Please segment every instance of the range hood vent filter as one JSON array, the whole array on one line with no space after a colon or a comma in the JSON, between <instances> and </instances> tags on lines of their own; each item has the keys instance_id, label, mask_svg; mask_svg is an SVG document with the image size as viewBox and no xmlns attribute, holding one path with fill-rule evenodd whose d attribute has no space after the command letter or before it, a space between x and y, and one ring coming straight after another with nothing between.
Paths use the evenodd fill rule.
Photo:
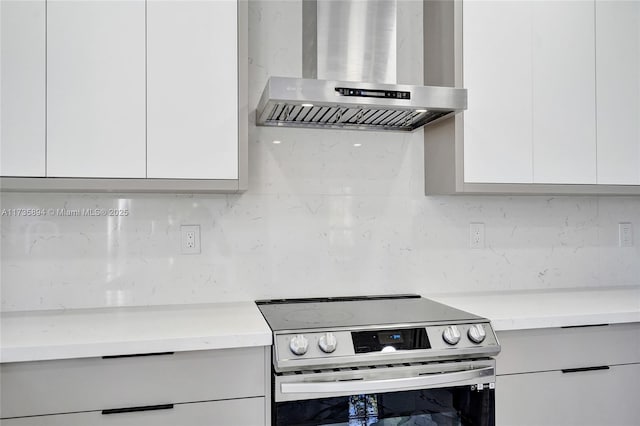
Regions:
<instances>
[{"instance_id":1,"label":"range hood vent filter","mask_svg":"<svg viewBox=\"0 0 640 426\"><path fill-rule=\"evenodd\" d=\"M323 107L276 103L272 105L270 112L266 111L267 118L263 125L273 126L306 127L358 128L356 129L411 131L427 123L447 116L450 112L442 111L419 111L389 108L385 109L350 107Z\"/></svg>"}]
</instances>

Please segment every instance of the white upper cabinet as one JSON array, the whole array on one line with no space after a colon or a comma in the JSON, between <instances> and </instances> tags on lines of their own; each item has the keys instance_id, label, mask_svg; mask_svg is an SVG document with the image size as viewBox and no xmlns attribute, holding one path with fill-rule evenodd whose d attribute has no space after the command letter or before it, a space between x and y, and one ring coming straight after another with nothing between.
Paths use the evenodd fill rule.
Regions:
<instances>
[{"instance_id":1,"label":"white upper cabinet","mask_svg":"<svg viewBox=\"0 0 640 426\"><path fill-rule=\"evenodd\" d=\"M1 70L0 75L0 176L26 176L41 177L45 175L45 87L46 73L45 30L46 8L44 0L1 0L0 7Z\"/></svg>"},{"instance_id":2,"label":"white upper cabinet","mask_svg":"<svg viewBox=\"0 0 640 426\"><path fill-rule=\"evenodd\" d=\"M516 183L564 183L577 184L596 183L595 81L594 58L594 10L592 2L464 1L463 19L464 85L468 90L468 110L464 114L464 177L466 182Z\"/></svg>"},{"instance_id":3,"label":"white upper cabinet","mask_svg":"<svg viewBox=\"0 0 640 426\"><path fill-rule=\"evenodd\" d=\"M532 3L533 31L532 59L533 73L531 88L533 95L533 153L534 183L569 184L596 184L595 78L594 23L594 1L576 1L540 1Z\"/></svg>"},{"instance_id":4,"label":"white upper cabinet","mask_svg":"<svg viewBox=\"0 0 640 426\"><path fill-rule=\"evenodd\" d=\"M425 191L428 195L460 193L559 194L640 194L640 1L612 0L464 0L458 1L424 3L425 82L431 85L454 85L468 89L468 109L452 119L425 128Z\"/></svg>"},{"instance_id":5,"label":"white upper cabinet","mask_svg":"<svg viewBox=\"0 0 640 426\"><path fill-rule=\"evenodd\" d=\"M4 191L41 191L208 192L231 193L245 190L247 186L248 98L247 93L248 46L247 3L236 0L104 0L1 0L2 37L0 189Z\"/></svg>"},{"instance_id":6,"label":"white upper cabinet","mask_svg":"<svg viewBox=\"0 0 640 426\"><path fill-rule=\"evenodd\" d=\"M148 122L147 169L149 178L206 179L238 179L238 4L236 0L170 1L159 0L147 0L147 32Z\"/></svg>"},{"instance_id":7,"label":"white upper cabinet","mask_svg":"<svg viewBox=\"0 0 640 426\"><path fill-rule=\"evenodd\" d=\"M531 183L533 178L532 148L532 93L531 89L532 73L531 40L532 35L530 3L525 2L494 2L473 1L464 3L463 47L464 51L464 87L468 89L468 110L465 114L464 127L464 176L466 182L512 182Z\"/></svg>"},{"instance_id":8,"label":"white upper cabinet","mask_svg":"<svg viewBox=\"0 0 640 426\"><path fill-rule=\"evenodd\" d=\"M597 152L598 184L640 184L640 1L596 0L596 64L597 86L597 135L598 145Z\"/></svg>"},{"instance_id":9,"label":"white upper cabinet","mask_svg":"<svg viewBox=\"0 0 640 426\"><path fill-rule=\"evenodd\" d=\"M47 5L47 177L92 177L145 178L145 0L110 1L48 0Z\"/></svg>"}]
</instances>

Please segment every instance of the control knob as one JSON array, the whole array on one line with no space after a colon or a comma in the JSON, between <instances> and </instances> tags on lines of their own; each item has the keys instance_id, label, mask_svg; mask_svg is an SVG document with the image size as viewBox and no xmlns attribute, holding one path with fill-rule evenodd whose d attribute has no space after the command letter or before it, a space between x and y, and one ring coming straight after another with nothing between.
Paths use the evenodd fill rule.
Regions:
<instances>
[{"instance_id":1,"label":"control knob","mask_svg":"<svg viewBox=\"0 0 640 426\"><path fill-rule=\"evenodd\" d=\"M289 346L292 353L299 356L303 355L307 352L308 346L308 339L304 335L300 334L291 338Z\"/></svg>"},{"instance_id":2,"label":"control knob","mask_svg":"<svg viewBox=\"0 0 640 426\"><path fill-rule=\"evenodd\" d=\"M321 350L325 353L331 353L335 351L337 346L337 339L333 333L326 333L320 337L318 344Z\"/></svg>"},{"instance_id":3,"label":"control knob","mask_svg":"<svg viewBox=\"0 0 640 426\"><path fill-rule=\"evenodd\" d=\"M475 343L478 344L484 341L486 334L485 330L482 324L474 324L469 328L468 333L467 333L470 340Z\"/></svg>"},{"instance_id":4,"label":"control knob","mask_svg":"<svg viewBox=\"0 0 640 426\"><path fill-rule=\"evenodd\" d=\"M461 335L457 327L458 326L453 325L452 326L448 326L444 331L442 335L444 341L449 344L451 345L455 345L460 341Z\"/></svg>"}]
</instances>

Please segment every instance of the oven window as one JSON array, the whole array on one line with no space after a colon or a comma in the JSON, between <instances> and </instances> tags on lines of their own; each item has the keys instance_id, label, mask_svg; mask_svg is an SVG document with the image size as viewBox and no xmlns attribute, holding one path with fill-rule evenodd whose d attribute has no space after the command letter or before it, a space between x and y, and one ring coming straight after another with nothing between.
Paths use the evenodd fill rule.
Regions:
<instances>
[{"instance_id":1,"label":"oven window","mask_svg":"<svg viewBox=\"0 0 640 426\"><path fill-rule=\"evenodd\" d=\"M421 390L365 395L357 395L310 400L275 403L274 408L274 421L276 426L367 426L371 425L384 426L493 426L495 422L495 391L489 388L479 392L471 390L469 386L440 389Z\"/></svg>"}]
</instances>

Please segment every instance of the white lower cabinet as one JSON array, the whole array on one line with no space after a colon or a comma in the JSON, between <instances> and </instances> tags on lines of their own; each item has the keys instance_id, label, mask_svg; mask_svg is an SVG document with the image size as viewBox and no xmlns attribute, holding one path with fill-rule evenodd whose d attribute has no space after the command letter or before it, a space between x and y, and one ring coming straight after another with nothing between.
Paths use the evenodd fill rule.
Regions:
<instances>
[{"instance_id":1,"label":"white lower cabinet","mask_svg":"<svg viewBox=\"0 0 640 426\"><path fill-rule=\"evenodd\" d=\"M638 386L640 379L640 364L612 366L607 369L570 372L555 371L498 376L496 380L496 424L512 426L569 425L590 425L629 426L637 424L640 414L640 390Z\"/></svg>"},{"instance_id":2,"label":"white lower cabinet","mask_svg":"<svg viewBox=\"0 0 640 426\"><path fill-rule=\"evenodd\" d=\"M0 364L0 373L2 377L2 391L0 395L0 423L4 426L108 425L113 426L151 425L168 426L243 425L252 426L265 425L268 417L270 390L267 368L270 351L264 347L136 355L132 356L7 363Z\"/></svg>"},{"instance_id":3,"label":"white lower cabinet","mask_svg":"<svg viewBox=\"0 0 640 426\"><path fill-rule=\"evenodd\" d=\"M265 425L265 397L260 397L229 400L194 403L178 404L166 409L110 414L102 414L102 412L91 412L6 419L1 422L3 426L151 426L176 426L180 425L201 426L216 426L223 425L248 426Z\"/></svg>"},{"instance_id":4,"label":"white lower cabinet","mask_svg":"<svg viewBox=\"0 0 640 426\"><path fill-rule=\"evenodd\" d=\"M640 418L640 387L640 323L580 327L518 330L497 333L502 349L496 361L497 372L496 383L496 425L501 426L580 425L591 425L626 426L637 425Z\"/></svg>"}]
</instances>

